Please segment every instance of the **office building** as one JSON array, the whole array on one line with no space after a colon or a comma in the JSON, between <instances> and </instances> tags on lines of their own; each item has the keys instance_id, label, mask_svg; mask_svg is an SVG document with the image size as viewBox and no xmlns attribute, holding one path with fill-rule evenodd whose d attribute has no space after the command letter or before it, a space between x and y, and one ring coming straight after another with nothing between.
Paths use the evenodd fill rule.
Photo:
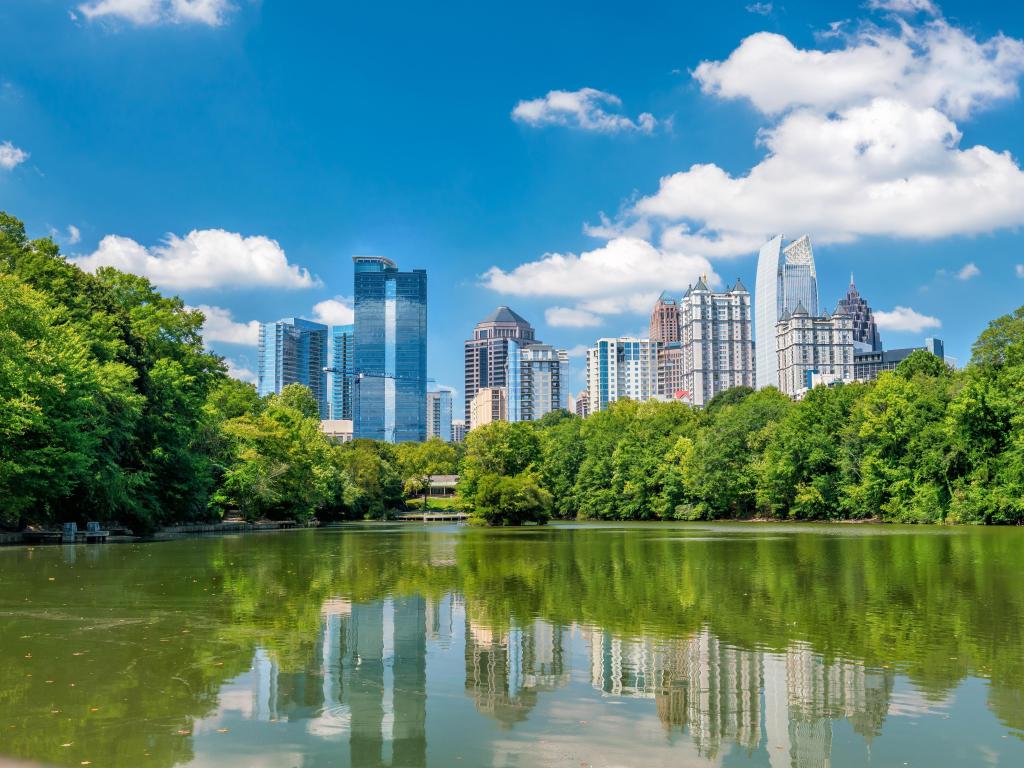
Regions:
<instances>
[{"instance_id":1,"label":"office building","mask_svg":"<svg viewBox=\"0 0 1024 768\"><path fill-rule=\"evenodd\" d=\"M855 353L862 352L881 352L882 344L877 326L871 309L867 302L858 292L851 273L849 286L845 297L839 301L839 306L852 318L853 330L853 340Z\"/></svg>"},{"instance_id":2,"label":"office building","mask_svg":"<svg viewBox=\"0 0 1024 768\"><path fill-rule=\"evenodd\" d=\"M327 378L323 370L328 361L328 326L297 318L286 318L279 321L259 324L257 388L260 397L281 392L284 387L294 383L299 383L309 388L318 404L321 419L329 418Z\"/></svg>"},{"instance_id":3,"label":"office building","mask_svg":"<svg viewBox=\"0 0 1024 768\"><path fill-rule=\"evenodd\" d=\"M494 421L502 421L507 420L507 393L505 387L484 387L477 390L476 394L470 402L470 417L469 426L471 430Z\"/></svg>"},{"instance_id":4,"label":"office building","mask_svg":"<svg viewBox=\"0 0 1024 768\"><path fill-rule=\"evenodd\" d=\"M426 270L400 271L394 262L382 257L354 256L354 295L355 311L354 334L354 410L355 436L389 442L422 441L426 439L427 279Z\"/></svg>"},{"instance_id":5,"label":"office building","mask_svg":"<svg viewBox=\"0 0 1024 768\"><path fill-rule=\"evenodd\" d=\"M329 372L327 376L330 417L334 420L353 420L354 358L354 325L330 326L328 340Z\"/></svg>"},{"instance_id":6,"label":"office building","mask_svg":"<svg viewBox=\"0 0 1024 768\"><path fill-rule=\"evenodd\" d=\"M350 442L353 438L353 421L344 419L329 419L327 420L321 420L320 425L321 430L330 441L336 443L345 443Z\"/></svg>"},{"instance_id":7,"label":"office building","mask_svg":"<svg viewBox=\"0 0 1024 768\"><path fill-rule=\"evenodd\" d=\"M681 323L680 302L663 292L655 304L651 316L649 326L649 338L658 343L658 378L657 393L669 397L684 398L684 376L683 353L681 345Z\"/></svg>"},{"instance_id":8,"label":"office building","mask_svg":"<svg viewBox=\"0 0 1024 768\"><path fill-rule=\"evenodd\" d=\"M460 443L465 440L467 429L467 425L465 421L461 419L452 421L452 442Z\"/></svg>"},{"instance_id":9,"label":"office building","mask_svg":"<svg viewBox=\"0 0 1024 768\"><path fill-rule=\"evenodd\" d=\"M801 303L793 313L786 312L777 324L777 364L780 390L791 397L799 398L817 384L832 384L852 381L854 377L854 365L852 320L839 305L831 317L827 312L819 316L811 316Z\"/></svg>"},{"instance_id":10,"label":"office building","mask_svg":"<svg viewBox=\"0 0 1024 768\"><path fill-rule=\"evenodd\" d=\"M695 406L704 406L718 393L736 386L755 386L755 371L751 319L750 294L739 279L729 291L715 293L708 286L705 276L682 297L680 315L683 379L681 388L689 402Z\"/></svg>"},{"instance_id":11,"label":"office building","mask_svg":"<svg viewBox=\"0 0 1024 768\"><path fill-rule=\"evenodd\" d=\"M506 368L507 418L512 422L538 420L551 411L565 407L567 398L565 387L568 381L568 356L566 350L559 350L548 345L535 343L523 346L518 340L509 340Z\"/></svg>"},{"instance_id":12,"label":"office building","mask_svg":"<svg viewBox=\"0 0 1024 768\"><path fill-rule=\"evenodd\" d=\"M581 418L586 418L590 412L590 398L588 390L583 390L577 395L574 408L575 414Z\"/></svg>"},{"instance_id":13,"label":"office building","mask_svg":"<svg viewBox=\"0 0 1024 768\"><path fill-rule=\"evenodd\" d=\"M785 247L782 235L777 235L762 246L759 253L755 291L755 358L756 387L779 386L778 357L776 347L776 325L785 312L793 313L799 305L812 317L818 316L818 291L814 258L809 236L805 235Z\"/></svg>"},{"instance_id":14,"label":"office building","mask_svg":"<svg viewBox=\"0 0 1024 768\"><path fill-rule=\"evenodd\" d=\"M453 424L453 398L454 394L451 389L444 388L427 393L427 438L437 437L447 442L451 442L453 438L452 428Z\"/></svg>"},{"instance_id":15,"label":"office building","mask_svg":"<svg viewBox=\"0 0 1024 768\"><path fill-rule=\"evenodd\" d=\"M507 361L510 341L515 341L525 346L536 342L534 329L531 324L507 306L500 306L474 327L473 338L464 342L464 395L466 403L465 421L470 422L470 403L480 388L506 386Z\"/></svg>"},{"instance_id":16,"label":"office building","mask_svg":"<svg viewBox=\"0 0 1024 768\"><path fill-rule=\"evenodd\" d=\"M944 345L941 339L929 338L922 347L860 352L854 351L854 378L859 381L868 381L876 379L881 372L895 370L900 363L916 351L928 351L940 359L944 360Z\"/></svg>"},{"instance_id":17,"label":"office building","mask_svg":"<svg viewBox=\"0 0 1024 768\"><path fill-rule=\"evenodd\" d=\"M625 398L643 402L656 395L658 379L657 365L659 344L649 339L629 338L601 338L587 353L587 389L590 400L589 409L591 413L606 409L609 403Z\"/></svg>"}]
</instances>

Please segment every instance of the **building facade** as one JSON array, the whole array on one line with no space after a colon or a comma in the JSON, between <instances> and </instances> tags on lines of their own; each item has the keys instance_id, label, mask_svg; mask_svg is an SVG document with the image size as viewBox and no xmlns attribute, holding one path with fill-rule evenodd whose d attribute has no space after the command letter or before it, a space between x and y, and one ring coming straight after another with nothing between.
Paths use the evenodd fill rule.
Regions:
<instances>
[{"instance_id":1,"label":"building facade","mask_svg":"<svg viewBox=\"0 0 1024 768\"><path fill-rule=\"evenodd\" d=\"M453 392L449 389L443 388L436 391L427 393L427 438L436 437L451 443L453 439Z\"/></svg>"},{"instance_id":2,"label":"building facade","mask_svg":"<svg viewBox=\"0 0 1024 768\"><path fill-rule=\"evenodd\" d=\"M590 401L590 414L606 409L610 403L625 398L643 402L657 395L658 379L658 343L649 339L626 338L602 338L587 352L587 389Z\"/></svg>"},{"instance_id":3,"label":"building facade","mask_svg":"<svg viewBox=\"0 0 1024 768\"><path fill-rule=\"evenodd\" d=\"M575 400L574 409L575 414L581 418L586 418L590 413L590 398L588 390L582 390L577 396Z\"/></svg>"},{"instance_id":4,"label":"building facade","mask_svg":"<svg viewBox=\"0 0 1024 768\"><path fill-rule=\"evenodd\" d=\"M567 398L568 366L568 356L566 350L559 350L548 345L535 343L524 345L515 340L510 340L508 346L506 381L508 420L513 422L538 420L551 411L565 407Z\"/></svg>"},{"instance_id":5,"label":"building facade","mask_svg":"<svg viewBox=\"0 0 1024 768\"><path fill-rule=\"evenodd\" d=\"M853 320L839 306L831 317L826 312L820 316L811 316L799 303L794 313L786 312L777 324L777 361L780 390L791 397L799 398L815 385L854 381Z\"/></svg>"},{"instance_id":6,"label":"building facade","mask_svg":"<svg viewBox=\"0 0 1024 768\"><path fill-rule=\"evenodd\" d=\"M467 425L465 421L461 419L453 420L452 425L452 442L464 442L467 430Z\"/></svg>"},{"instance_id":7,"label":"building facade","mask_svg":"<svg viewBox=\"0 0 1024 768\"><path fill-rule=\"evenodd\" d=\"M354 293L355 311L354 334L354 421L355 436L389 442L422 441L426 438L427 332L427 276L425 270L399 271L394 261L381 257L355 256L354 260Z\"/></svg>"},{"instance_id":8,"label":"building facade","mask_svg":"<svg viewBox=\"0 0 1024 768\"><path fill-rule=\"evenodd\" d=\"M944 360L944 345L941 339L929 338L922 347L872 351L854 351L854 378L859 381L870 381L876 379L882 372L895 370L897 366L914 352L920 350L927 351L939 358Z\"/></svg>"},{"instance_id":9,"label":"building facade","mask_svg":"<svg viewBox=\"0 0 1024 768\"><path fill-rule=\"evenodd\" d=\"M506 387L507 364L510 342L517 342L523 345L536 343L535 332L531 324L507 306L500 306L474 327L473 338L464 342L464 395L466 403L465 420L470 421L470 404L480 387Z\"/></svg>"},{"instance_id":10,"label":"building facade","mask_svg":"<svg viewBox=\"0 0 1024 768\"><path fill-rule=\"evenodd\" d=\"M871 309L867 302L858 292L851 273L849 288L844 298L838 303L851 318L853 326L853 340L855 353L866 352L880 352L882 348L881 338Z\"/></svg>"},{"instance_id":11,"label":"building facade","mask_svg":"<svg viewBox=\"0 0 1024 768\"><path fill-rule=\"evenodd\" d=\"M785 247L783 235L777 235L762 246L759 253L755 291L755 368L757 388L779 385L778 357L776 347L776 325L786 311L792 314L799 304L811 316L818 315L818 291L814 258L809 236L805 235Z\"/></svg>"},{"instance_id":12,"label":"building facade","mask_svg":"<svg viewBox=\"0 0 1024 768\"><path fill-rule=\"evenodd\" d=\"M755 367L751 320L751 307L750 294L739 280L726 292L712 292L703 276L694 287L688 290L682 300L680 318L683 373L682 391L693 406L704 406L718 393L736 386L755 386Z\"/></svg>"},{"instance_id":13,"label":"building facade","mask_svg":"<svg viewBox=\"0 0 1024 768\"><path fill-rule=\"evenodd\" d=\"M651 316L649 326L649 338L659 344L658 355L658 382L657 393L669 397L683 398L684 382L683 351L681 345L681 315L680 302L663 292L655 304Z\"/></svg>"},{"instance_id":14,"label":"building facade","mask_svg":"<svg viewBox=\"0 0 1024 768\"><path fill-rule=\"evenodd\" d=\"M470 402L470 412L469 429L471 430L489 423L507 420L507 393L505 387L481 387Z\"/></svg>"},{"instance_id":15,"label":"building facade","mask_svg":"<svg viewBox=\"0 0 1024 768\"><path fill-rule=\"evenodd\" d=\"M309 388L318 404L321 418L326 419L329 415L327 377L323 370L328 361L328 326L299 318L286 318L279 321L260 324L258 342L257 389L260 396L278 393L288 384L299 383Z\"/></svg>"},{"instance_id":16,"label":"building facade","mask_svg":"<svg viewBox=\"0 0 1024 768\"><path fill-rule=\"evenodd\" d=\"M327 377L330 417L334 420L353 420L353 393L355 377L354 364L354 326L350 325L330 326L328 337L329 372Z\"/></svg>"}]
</instances>

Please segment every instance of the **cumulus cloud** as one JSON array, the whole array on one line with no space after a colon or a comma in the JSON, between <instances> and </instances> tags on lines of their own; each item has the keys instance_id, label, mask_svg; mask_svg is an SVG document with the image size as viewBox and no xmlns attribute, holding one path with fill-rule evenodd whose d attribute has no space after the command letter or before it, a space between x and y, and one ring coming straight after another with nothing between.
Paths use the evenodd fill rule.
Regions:
<instances>
[{"instance_id":1,"label":"cumulus cloud","mask_svg":"<svg viewBox=\"0 0 1024 768\"><path fill-rule=\"evenodd\" d=\"M929 0L869 0L867 6L872 9L887 11L903 14L912 14L922 12L934 16L939 15L938 8Z\"/></svg>"},{"instance_id":2,"label":"cumulus cloud","mask_svg":"<svg viewBox=\"0 0 1024 768\"><path fill-rule=\"evenodd\" d=\"M659 249L644 239L633 237L618 237L598 248L578 254L548 253L538 260L523 264L509 271L494 266L483 275L482 284L496 292L518 296L539 296L575 300L576 307L555 306L548 310L545 317L550 325L581 327L597 325L601 315L629 312L644 313L649 311L660 290L683 290L705 272L717 281L710 263L703 257Z\"/></svg>"},{"instance_id":3,"label":"cumulus cloud","mask_svg":"<svg viewBox=\"0 0 1024 768\"><path fill-rule=\"evenodd\" d=\"M7 170L11 170L28 159L29 153L15 146L9 141L4 141L0 146L0 168Z\"/></svg>"},{"instance_id":4,"label":"cumulus cloud","mask_svg":"<svg viewBox=\"0 0 1024 768\"><path fill-rule=\"evenodd\" d=\"M202 332L203 337L206 342L216 341L236 344L253 345L258 344L259 328L259 322L254 320L247 322L235 322L229 309L204 304L189 308L203 312L205 319Z\"/></svg>"},{"instance_id":5,"label":"cumulus cloud","mask_svg":"<svg viewBox=\"0 0 1024 768\"><path fill-rule=\"evenodd\" d=\"M941 321L934 317L923 315L908 307L897 306L891 311L875 311L874 315L878 329L900 332L908 332L917 333L927 329L941 327Z\"/></svg>"},{"instance_id":6,"label":"cumulus cloud","mask_svg":"<svg viewBox=\"0 0 1024 768\"><path fill-rule=\"evenodd\" d=\"M269 287L289 289L316 287L322 283L305 269L288 262L285 252L277 242L264 236L247 236L218 229L190 231L184 238L170 233L161 244L147 248L130 238L114 235L103 237L95 253L72 260L86 271L94 271L103 265L146 276L160 287L175 290L204 289L225 289L249 287Z\"/></svg>"},{"instance_id":7,"label":"cumulus cloud","mask_svg":"<svg viewBox=\"0 0 1024 768\"><path fill-rule=\"evenodd\" d=\"M229 0L93 0L79 4L78 9L86 19L114 18L136 25L153 25L163 23L197 23L212 26L219 26L225 23L228 13L235 8Z\"/></svg>"},{"instance_id":8,"label":"cumulus cloud","mask_svg":"<svg viewBox=\"0 0 1024 768\"><path fill-rule=\"evenodd\" d=\"M1001 34L982 42L942 19L918 26L902 23L895 32L871 27L848 38L846 47L828 51L798 49L783 35L762 32L746 37L725 61L702 61L692 73L704 92L725 99L745 99L765 114L778 114L802 106L827 111L837 110L881 97L897 99L916 107L935 107L954 118L965 118L975 111L1018 94L1018 80L1024 68L1024 42Z\"/></svg>"},{"instance_id":9,"label":"cumulus cloud","mask_svg":"<svg viewBox=\"0 0 1024 768\"><path fill-rule=\"evenodd\" d=\"M350 298L338 296L333 298L316 303L313 308L314 320L329 325L351 325L354 321L354 306Z\"/></svg>"},{"instance_id":10,"label":"cumulus cloud","mask_svg":"<svg viewBox=\"0 0 1024 768\"><path fill-rule=\"evenodd\" d=\"M562 307L556 306L545 309L545 319L548 325L555 327L569 327L578 328L599 326L602 321L600 317L589 311L579 308Z\"/></svg>"},{"instance_id":11,"label":"cumulus cloud","mask_svg":"<svg viewBox=\"0 0 1024 768\"><path fill-rule=\"evenodd\" d=\"M230 359L226 359L227 369L228 375L234 378L247 383L257 384L257 375L249 368Z\"/></svg>"},{"instance_id":12,"label":"cumulus cloud","mask_svg":"<svg viewBox=\"0 0 1024 768\"><path fill-rule=\"evenodd\" d=\"M621 99L613 94L591 88L583 88L576 91L551 91L542 98L520 101L512 111L513 120L535 127L551 125L566 126L588 131L610 133L627 132L652 133L658 122L651 113L642 113L634 120L626 116L607 111L607 107L616 108L621 107Z\"/></svg>"},{"instance_id":13,"label":"cumulus cloud","mask_svg":"<svg viewBox=\"0 0 1024 768\"><path fill-rule=\"evenodd\" d=\"M962 281L969 280L981 274L981 271L974 262L969 262L957 272L956 278Z\"/></svg>"}]
</instances>

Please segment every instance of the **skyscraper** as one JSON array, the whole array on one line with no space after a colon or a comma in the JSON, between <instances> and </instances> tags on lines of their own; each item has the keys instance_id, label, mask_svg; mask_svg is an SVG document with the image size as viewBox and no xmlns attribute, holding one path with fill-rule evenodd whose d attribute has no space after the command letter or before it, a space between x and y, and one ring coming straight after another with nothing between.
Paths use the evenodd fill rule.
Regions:
<instances>
[{"instance_id":1,"label":"skyscraper","mask_svg":"<svg viewBox=\"0 0 1024 768\"><path fill-rule=\"evenodd\" d=\"M650 320L649 329L649 336L652 341L658 342L658 378L657 393L671 398L684 390L684 378L683 351L681 345L680 302L663 292L655 304Z\"/></svg>"},{"instance_id":2,"label":"skyscraper","mask_svg":"<svg viewBox=\"0 0 1024 768\"><path fill-rule=\"evenodd\" d=\"M523 345L516 340L509 340L508 346L506 380L508 420L513 422L538 420L551 411L566 407L568 374L568 356L566 350L559 350L544 344Z\"/></svg>"},{"instance_id":3,"label":"skyscraper","mask_svg":"<svg viewBox=\"0 0 1024 768\"><path fill-rule=\"evenodd\" d=\"M436 391L427 393L427 438L437 437L447 442L453 442L453 393L451 389L443 388Z\"/></svg>"},{"instance_id":4,"label":"skyscraper","mask_svg":"<svg viewBox=\"0 0 1024 768\"><path fill-rule=\"evenodd\" d=\"M776 324L786 311L793 313L799 304L812 318L818 314L818 292L814 259L809 236L805 235L785 247L780 233L762 246L759 253L755 291L756 384L758 389L769 386L779 386L776 344Z\"/></svg>"},{"instance_id":5,"label":"skyscraper","mask_svg":"<svg viewBox=\"0 0 1024 768\"><path fill-rule=\"evenodd\" d=\"M354 359L354 350L353 325L330 326L328 338L328 347L331 372L327 376L328 383L330 418L334 420L353 420Z\"/></svg>"},{"instance_id":6,"label":"skyscraper","mask_svg":"<svg viewBox=\"0 0 1024 768\"><path fill-rule=\"evenodd\" d=\"M689 394L689 402L696 407L706 405L716 394L736 386L754 386L755 377L751 321L750 294L738 279L733 287L724 293L712 292L703 276L694 287L688 290L681 302L680 324L682 333L683 378L682 390Z\"/></svg>"},{"instance_id":7,"label":"skyscraper","mask_svg":"<svg viewBox=\"0 0 1024 768\"><path fill-rule=\"evenodd\" d=\"M535 331L528 321L506 306L500 306L475 326L472 339L465 341L464 348L465 371L464 376L465 420L470 423L470 403L480 388L505 387L509 341L514 339L524 345L535 343Z\"/></svg>"},{"instance_id":8,"label":"skyscraper","mask_svg":"<svg viewBox=\"0 0 1024 768\"><path fill-rule=\"evenodd\" d=\"M851 382L854 378L855 370L852 337L852 321L841 306L837 306L835 313L830 317L827 312L819 316L811 316L801 304L790 314L787 310L776 326L777 336L776 342L779 390L792 397L800 397L817 383Z\"/></svg>"},{"instance_id":9,"label":"skyscraper","mask_svg":"<svg viewBox=\"0 0 1024 768\"><path fill-rule=\"evenodd\" d=\"M853 340L855 352L878 352L882 350L882 345L878 329L873 316L873 312L867 302L858 292L851 272L850 283L846 296L838 303L851 318L853 325Z\"/></svg>"},{"instance_id":10,"label":"skyscraper","mask_svg":"<svg viewBox=\"0 0 1024 768\"><path fill-rule=\"evenodd\" d=\"M601 338L587 353L587 389L590 400L590 414L606 409L609 403L625 398L643 402L657 394L657 355L659 344L649 339L627 338Z\"/></svg>"},{"instance_id":11,"label":"skyscraper","mask_svg":"<svg viewBox=\"0 0 1024 768\"><path fill-rule=\"evenodd\" d=\"M309 388L318 404L321 420L329 417L326 375L323 370L327 363L328 327L322 324L297 318L286 318L279 321L259 324L257 388L260 396L281 392L284 387L294 383L302 384Z\"/></svg>"},{"instance_id":12,"label":"skyscraper","mask_svg":"<svg viewBox=\"0 0 1024 768\"><path fill-rule=\"evenodd\" d=\"M368 438L390 442L423 441L426 437L427 277L425 270L399 271L395 263L383 257L354 256L354 364L356 375L354 389L354 432L356 438Z\"/></svg>"}]
</instances>

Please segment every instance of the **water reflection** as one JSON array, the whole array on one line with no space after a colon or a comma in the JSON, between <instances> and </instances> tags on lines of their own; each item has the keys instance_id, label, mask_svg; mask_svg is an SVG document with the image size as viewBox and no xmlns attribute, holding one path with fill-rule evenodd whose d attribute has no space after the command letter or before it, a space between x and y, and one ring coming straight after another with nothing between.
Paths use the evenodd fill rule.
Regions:
<instances>
[{"instance_id":1,"label":"water reflection","mask_svg":"<svg viewBox=\"0 0 1024 768\"><path fill-rule=\"evenodd\" d=\"M324 766L349 765L368 768L464 765L756 765L763 766L1024 764L1024 612L1022 538L1017 532L843 534L774 528L765 537L740 531L714 536L683 526L666 535L664 527L503 532L377 528L141 547L65 548L0 552L0 753L61 765Z\"/></svg>"}]
</instances>

